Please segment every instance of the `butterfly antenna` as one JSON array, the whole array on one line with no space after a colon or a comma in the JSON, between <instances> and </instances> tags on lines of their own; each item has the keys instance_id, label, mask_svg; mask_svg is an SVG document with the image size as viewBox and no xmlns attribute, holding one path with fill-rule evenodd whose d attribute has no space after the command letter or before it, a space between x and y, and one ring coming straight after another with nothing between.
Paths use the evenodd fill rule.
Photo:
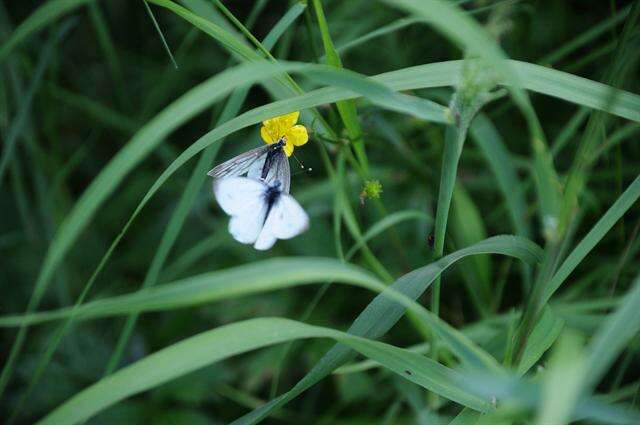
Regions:
<instances>
[{"instance_id":1,"label":"butterfly antenna","mask_svg":"<svg viewBox=\"0 0 640 425\"><path fill-rule=\"evenodd\" d=\"M313 171L311 167L305 167L305 165L297 158L295 154L292 154L293 157L300 167L301 168L301 172L309 172ZM297 174L299 173L294 173L294 175Z\"/></svg>"}]
</instances>

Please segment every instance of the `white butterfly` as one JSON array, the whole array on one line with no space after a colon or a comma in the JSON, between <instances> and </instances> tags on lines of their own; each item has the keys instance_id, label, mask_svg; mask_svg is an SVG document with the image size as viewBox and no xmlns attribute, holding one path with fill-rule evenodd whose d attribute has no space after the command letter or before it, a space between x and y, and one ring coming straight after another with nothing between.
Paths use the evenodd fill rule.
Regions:
<instances>
[{"instance_id":1,"label":"white butterfly","mask_svg":"<svg viewBox=\"0 0 640 425\"><path fill-rule=\"evenodd\" d=\"M260 180L242 177L227 177L214 180L213 189L216 199L223 210L231 216L228 229L235 240L244 244L253 244L254 248L260 250L266 250L272 247L277 239L291 239L309 228L309 217L296 200L282 189L280 181L276 180L271 186Z\"/></svg>"},{"instance_id":2,"label":"white butterfly","mask_svg":"<svg viewBox=\"0 0 640 425\"><path fill-rule=\"evenodd\" d=\"M284 138L277 142L251 150L235 157L217 166L208 172L207 174L215 179L237 176L247 175L251 179L264 181L269 187L279 180L282 192L289 193L290 187L290 169L288 159L284 151L285 142Z\"/></svg>"}]
</instances>

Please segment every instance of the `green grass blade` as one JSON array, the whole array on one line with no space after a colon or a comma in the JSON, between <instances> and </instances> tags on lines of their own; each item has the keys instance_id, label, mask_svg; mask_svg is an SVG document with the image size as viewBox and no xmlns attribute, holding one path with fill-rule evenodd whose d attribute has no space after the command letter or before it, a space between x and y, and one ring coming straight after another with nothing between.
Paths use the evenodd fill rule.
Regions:
<instances>
[{"instance_id":1,"label":"green grass blade","mask_svg":"<svg viewBox=\"0 0 640 425\"><path fill-rule=\"evenodd\" d=\"M291 26L306 9L307 5L297 1L276 24L267 35L264 39L262 43L268 51L272 49L285 31L291 27Z\"/></svg>"},{"instance_id":2,"label":"green grass blade","mask_svg":"<svg viewBox=\"0 0 640 425\"><path fill-rule=\"evenodd\" d=\"M379 367L381 365L375 361L369 360L365 360L360 362L348 364L340 367L335 370L331 375L341 375L361 372L375 368ZM429 343L423 343L408 347L405 349L415 353L424 354L428 353L429 347Z\"/></svg>"},{"instance_id":3,"label":"green grass blade","mask_svg":"<svg viewBox=\"0 0 640 425\"><path fill-rule=\"evenodd\" d=\"M574 334L569 333L564 335L549 361L549 365L545 375L542 391L542 400L539 406L536 425L552 424L563 425L571 422L572 414L581 395L581 384L584 377L588 372L581 338Z\"/></svg>"},{"instance_id":4,"label":"green grass blade","mask_svg":"<svg viewBox=\"0 0 640 425\"><path fill-rule=\"evenodd\" d=\"M57 45L69 29L68 23L50 37L44 48L40 54L37 65L26 92L23 97L15 118L13 119L6 138L3 142L2 154L0 158L0 188L9 163L10 162L18 140L23 133L24 129L28 122L33 99L41 84L46 70Z\"/></svg>"},{"instance_id":5,"label":"green grass blade","mask_svg":"<svg viewBox=\"0 0 640 425\"><path fill-rule=\"evenodd\" d=\"M572 102L579 105L610 113L629 120L640 122L640 95L617 89L612 86L560 71L529 63L518 61L513 66L523 82L523 86L530 90Z\"/></svg>"},{"instance_id":6,"label":"green grass blade","mask_svg":"<svg viewBox=\"0 0 640 425\"><path fill-rule=\"evenodd\" d=\"M637 177L580 242L562 264L553 277L545 286L539 302L540 306L546 304L551 297L573 271L610 230L615 224L637 201L640 196L640 177Z\"/></svg>"},{"instance_id":7,"label":"green grass blade","mask_svg":"<svg viewBox=\"0 0 640 425\"><path fill-rule=\"evenodd\" d=\"M148 0L148 2L166 8L184 19L196 27L200 29L218 41L231 53L245 59L254 60L263 60L263 58L245 43L241 42L235 35L228 30L210 21L195 14L175 3L169 0Z\"/></svg>"},{"instance_id":8,"label":"green grass blade","mask_svg":"<svg viewBox=\"0 0 640 425\"><path fill-rule=\"evenodd\" d=\"M514 255L526 262L533 264L541 259L541 249L525 239L514 237L494 237L473 246L461 250L444 257L438 261L404 276L391 286L411 298L416 299L425 291L430 283L452 262L463 258L468 255L486 253ZM338 345L331 349L315 366L311 371L290 390L277 398L270 401L263 406L234 421L234 425L245 424L253 424L265 418L274 410L285 404L302 393L352 358L350 350L346 347ZM401 318L403 309L396 304L381 295L365 308L349 329L349 333L369 338L378 338L389 330ZM517 248L517 253L511 250Z\"/></svg>"},{"instance_id":9,"label":"green grass blade","mask_svg":"<svg viewBox=\"0 0 640 425\"><path fill-rule=\"evenodd\" d=\"M58 86L52 85L49 88L49 93L53 98L62 103L76 109L81 113L86 115L97 122L128 135L135 133L142 125L130 117L95 101L83 95L75 93Z\"/></svg>"},{"instance_id":10,"label":"green grass blade","mask_svg":"<svg viewBox=\"0 0 640 425\"><path fill-rule=\"evenodd\" d=\"M180 3L181 3L196 15L202 17L229 32L233 34L237 39L242 40L241 35L236 30L220 12L210 0L181 0Z\"/></svg>"},{"instance_id":11,"label":"green grass blade","mask_svg":"<svg viewBox=\"0 0 640 425\"><path fill-rule=\"evenodd\" d=\"M564 320L560 318L550 309L546 308L538 322L534 328L527 342L524 352L522 360L518 366L517 371L518 375L524 375L544 354L553 344L560 335L563 329L565 324Z\"/></svg>"},{"instance_id":12,"label":"green grass blade","mask_svg":"<svg viewBox=\"0 0 640 425\"><path fill-rule=\"evenodd\" d=\"M451 202L457 176L459 161L466 138L468 127L472 118L471 114L466 114L465 120L457 120L456 124L448 125L445 131L443 152L440 173L440 180L438 190L437 206L434 227L434 236L435 240L433 250L433 258L438 259L443 255ZM437 317L440 313L440 302L441 282L439 276L434 283L431 298L431 310ZM438 358L438 342L434 336L432 347L431 357L436 361Z\"/></svg>"},{"instance_id":13,"label":"green grass blade","mask_svg":"<svg viewBox=\"0 0 640 425\"><path fill-rule=\"evenodd\" d=\"M620 305L606 320L595 335L587 348L586 370L589 372L585 380L585 385L588 390L593 390L607 370L613 363L619 354L627 347L629 340L640 331L640 277L637 277L633 283L631 288Z\"/></svg>"},{"instance_id":14,"label":"green grass blade","mask_svg":"<svg viewBox=\"0 0 640 425\"><path fill-rule=\"evenodd\" d=\"M487 238L487 233L479 210L463 186L458 182L455 187L453 194L452 203L450 233L456 246L469 246ZM460 267L461 274L476 309L478 313L484 316L488 314L493 303L492 298L490 281L491 277L491 265L488 256L475 256L461 262Z\"/></svg>"},{"instance_id":15,"label":"green grass blade","mask_svg":"<svg viewBox=\"0 0 640 425\"><path fill-rule=\"evenodd\" d=\"M238 322L196 335L157 352L100 381L79 393L38 422L39 425L56 424L75 424L88 419L105 408L121 400L226 358L259 348L296 339L317 338L331 338L348 346L383 365L408 380L438 393L444 397L479 411L487 411L491 408L488 401L468 393L463 387L455 385L457 372L430 361L422 356L381 342L372 341L327 328L308 325L290 320L274 318L263 318Z\"/></svg>"},{"instance_id":16,"label":"green grass blade","mask_svg":"<svg viewBox=\"0 0 640 425\"><path fill-rule=\"evenodd\" d=\"M335 103L354 150L359 163L364 172L365 176L368 174L368 161L364 145L362 128L358 119L358 114L354 100L343 100ZM343 68L342 62L332 40L321 2L318 0L313 0L314 9L316 13L317 20L325 52L327 62L329 65L339 69Z\"/></svg>"},{"instance_id":17,"label":"green grass blade","mask_svg":"<svg viewBox=\"0 0 640 425\"><path fill-rule=\"evenodd\" d=\"M14 49L22 42L34 33L46 27L61 16L93 0L50 0L41 6L15 29L8 39L3 44L0 48L0 63L2 63L11 52Z\"/></svg>"},{"instance_id":18,"label":"green grass blade","mask_svg":"<svg viewBox=\"0 0 640 425\"><path fill-rule=\"evenodd\" d=\"M623 21L629 13L631 7L626 7L614 15L606 19L584 32L574 39L567 43L540 59L539 63L545 64L552 64L559 61L581 47L585 45Z\"/></svg>"},{"instance_id":19,"label":"green grass blade","mask_svg":"<svg viewBox=\"0 0 640 425\"><path fill-rule=\"evenodd\" d=\"M498 366L458 332L413 302L437 276L461 258L481 253L498 253L517 257L527 262L534 262L540 259L539 247L526 239L505 236L491 238L447 256L436 262L405 275L389 288L361 270L336 260L311 258L272 260L252 264L221 272L213 272L187 279L171 284L161 285L131 294L92 302L76 308L67 308L51 312L34 313L24 316L0 318L0 326L27 325L44 321L61 319L73 316L78 320L124 314L134 311L138 312L180 308L253 293L328 280L351 284L382 292L353 324L349 331L367 336L375 329L374 337L386 332L403 314L405 308L409 307L438 332L442 338L460 358L472 365L493 368Z\"/></svg>"},{"instance_id":20,"label":"green grass blade","mask_svg":"<svg viewBox=\"0 0 640 425\"><path fill-rule=\"evenodd\" d=\"M345 256L345 258L350 259L364 244L364 243L386 231L388 229L402 222L410 220L421 220L431 222L432 218L423 212L417 211L406 210L404 211L400 211L390 214L371 226L366 233L362 235L362 239L356 242L349 250Z\"/></svg>"},{"instance_id":21,"label":"green grass blade","mask_svg":"<svg viewBox=\"0 0 640 425\"><path fill-rule=\"evenodd\" d=\"M126 96L126 92L122 69L122 65L112 36L106 22L100 5L96 2L90 2L88 5L89 16L97 36L98 42L104 54L111 76L112 82L119 105L126 110L130 110L131 106L129 101Z\"/></svg>"},{"instance_id":22,"label":"green grass blade","mask_svg":"<svg viewBox=\"0 0 640 425\"><path fill-rule=\"evenodd\" d=\"M147 2L143 0L144 5L147 12L161 40L164 49L171 61L175 69L178 69L178 66L172 53L170 48L158 23L152 11Z\"/></svg>"},{"instance_id":23,"label":"green grass blade","mask_svg":"<svg viewBox=\"0 0 640 425\"><path fill-rule=\"evenodd\" d=\"M527 213L527 206L522 183L518 177L512 156L507 149L501 136L488 118L483 114L479 114L474 120L470 128L470 134L475 143L479 147L495 178L498 186L506 202L510 217L515 233L528 238L531 233L529 226L526 219Z\"/></svg>"},{"instance_id":24,"label":"green grass blade","mask_svg":"<svg viewBox=\"0 0 640 425\"><path fill-rule=\"evenodd\" d=\"M340 46L335 49L337 53L343 53L353 48L363 44L371 40L396 31L411 25L421 22L421 20L416 18L401 18L387 25L381 27L362 36L348 42Z\"/></svg>"},{"instance_id":25,"label":"green grass blade","mask_svg":"<svg viewBox=\"0 0 640 425\"><path fill-rule=\"evenodd\" d=\"M36 313L25 316L0 318L0 325L12 324L17 325L32 324L44 321L74 317L79 320L127 314L131 311L143 312L172 309L201 304L269 290L278 289L332 279L348 284L364 287L377 292L384 292L387 287L360 269L344 264L337 260L305 258L302 259L269 260L221 272L213 272L169 284L149 288L127 295L105 299L85 304L76 308L65 308L57 311ZM419 316L445 335L445 339L450 342L454 350L471 363L491 365L492 361L486 362L482 354L457 332L443 322L435 321L422 307L407 299L405 294L399 293L393 287L380 296L395 308L396 315L401 315L406 307L419 312ZM461 256L471 255L477 251L485 249L485 245L491 246L491 239L465 250L461 250L440 264L432 264L411 273L421 275L426 272L428 276L439 273L452 264ZM516 252L524 247L514 247L517 256L523 254ZM401 280L409 279L408 275Z\"/></svg>"}]
</instances>

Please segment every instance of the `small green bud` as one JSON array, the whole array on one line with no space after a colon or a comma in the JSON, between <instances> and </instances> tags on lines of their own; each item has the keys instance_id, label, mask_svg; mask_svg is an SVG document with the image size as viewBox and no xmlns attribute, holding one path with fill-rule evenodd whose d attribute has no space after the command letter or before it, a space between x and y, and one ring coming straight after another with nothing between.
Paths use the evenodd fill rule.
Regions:
<instances>
[{"instance_id":1,"label":"small green bud","mask_svg":"<svg viewBox=\"0 0 640 425\"><path fill-rule=\"evenodd\" d=\"M364 204L364 202L367 198L374 199L379 199L382 192L382 184L377 180L367 180L364 184L363 189L360 195L361 204Z\"/></svg>"}]
</instances>

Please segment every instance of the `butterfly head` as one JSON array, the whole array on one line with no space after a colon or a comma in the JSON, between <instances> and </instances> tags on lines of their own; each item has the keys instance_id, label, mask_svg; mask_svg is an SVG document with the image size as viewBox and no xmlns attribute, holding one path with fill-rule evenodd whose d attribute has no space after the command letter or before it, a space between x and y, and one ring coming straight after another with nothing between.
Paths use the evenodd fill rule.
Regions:
<instances>
[{"instance_id":1,"label":"butterfly head","mask_svg":"<svg viewBox=\"0 0 640 425\"><path fill-rule=\"evenodd\" d=\"M280 150L283 149L286 144L286 137L284 136L282 136L278 141L270 145L274 151Z\"/></svg>"}]
</instances>

